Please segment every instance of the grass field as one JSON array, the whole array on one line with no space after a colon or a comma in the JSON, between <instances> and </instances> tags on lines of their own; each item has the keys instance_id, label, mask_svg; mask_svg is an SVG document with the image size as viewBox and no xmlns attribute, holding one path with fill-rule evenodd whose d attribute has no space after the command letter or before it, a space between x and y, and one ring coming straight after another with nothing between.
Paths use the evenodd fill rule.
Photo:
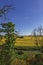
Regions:
<instances>
[{"instance_id":1,"label":"grass field","mask_svg":"<svg viewBox=\"0 0 43 65\"><path fill-rule=\"evenodd\" d=\"M31 57L36 55L37 54L41 54L41 52L39 51L23 51L23 54L22 55L18 55L16 51L16 56L15 57L19 59L24 59L24 60L28 58L32 58Z\"/></svg>"}]
</instances>

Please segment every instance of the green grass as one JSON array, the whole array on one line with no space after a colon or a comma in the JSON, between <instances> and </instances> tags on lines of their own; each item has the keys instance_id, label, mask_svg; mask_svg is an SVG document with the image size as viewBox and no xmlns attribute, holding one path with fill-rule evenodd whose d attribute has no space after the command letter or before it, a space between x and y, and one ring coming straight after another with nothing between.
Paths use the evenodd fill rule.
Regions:
<instances>
[{"instance_id":1,"label":"green grass","mask_svg":"<svg viewBox=\"0 0 43 65\"><path fill-rule=\"evenodd\" d=\"M31 50L41 50L36 46L15 46L14 48L18 50L26 50L30 51Z\"/></svg>"},{"instance_id":2,"label":"green grass","mask_svg":"<svg viewBox=\"0 0 43 65\"><path fill-rule=\"evenodd\" d=\"M35 55L37 54L41 54L41 51L39 50L38 49L36 46L15 46L15 57L19 59L25 59L30 58ZM23 54L20 55L18 54L19 50L24 52L23 53ZM35 49L36 49L36 50L35 51Z\"/></svg>"},{"instance_id":3,"label":"green grass","mask_svg":"<svg viewBox=\"0 0 43 65\"><path fill-rule=\"evenodd\" d=\"M33 51L35 50L31 51L23 51L23 54L20 55L18 54L18 50L15 50L15 57L19 59L25 59L30 58L35 55L37 54L41 54L41 52L39 51Z\"/></svg>"}]
</instances>

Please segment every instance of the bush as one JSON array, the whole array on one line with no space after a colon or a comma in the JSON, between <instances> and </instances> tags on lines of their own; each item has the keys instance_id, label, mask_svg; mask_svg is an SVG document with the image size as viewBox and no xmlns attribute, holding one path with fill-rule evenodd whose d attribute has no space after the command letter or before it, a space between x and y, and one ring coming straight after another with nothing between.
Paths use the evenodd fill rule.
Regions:
<instances>
[{"instance_id":1,"label":"bush","mask_svg":"<svg viewBox=\"0 0 43 65\"><path fill-rule=\"evenodd\" d=\"M36 55L30 59L27 59L26 61L27 65L43 65L43 56L40 54L38 54Z\"/></svg>"},{"instance_id":2,"label":"bush","mask_svg":"<svg viewBox=\"0 0 43 65\"><path fill-rule=\"evenodd\" d=\"M22 36L18 36L18 38L25 38Z\"/></svg>"},{"instance_id":3,"label":"bush","mask_svg":"<svg viewBox=\"0 0 43 65\"><path fill-rule=\"evenodd\" d=\"M22 49L21 51L20 49L18 52L18 55L22 55L23 53Z\"/></svg>"}]
</instances>

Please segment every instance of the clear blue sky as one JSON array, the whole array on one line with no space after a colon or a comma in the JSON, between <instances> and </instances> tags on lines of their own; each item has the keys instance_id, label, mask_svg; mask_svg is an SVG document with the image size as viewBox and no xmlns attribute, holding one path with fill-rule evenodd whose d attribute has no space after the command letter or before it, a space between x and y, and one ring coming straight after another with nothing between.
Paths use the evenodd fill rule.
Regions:
<instances>
[{"instance_id":1,"label":"clear blue sky","mask_svg":"<svg viewBox=\"0 0 43 65\"><path fill-rule=\"evenodd\" d=\"M9 13L9 15L7 15L10 20L8 21L11 21L16 24L16 30L20 31L19 32L19 34L24 35L29 35L32 31L33 29L39 26L40 26L40 23L43 27L43 0L0 0L0 8L3 7L4 4L13 4L14 7L15 5L15 10ZM1 22L2 22L1 18L0 21Z\"/></svg>"}]
</instances>

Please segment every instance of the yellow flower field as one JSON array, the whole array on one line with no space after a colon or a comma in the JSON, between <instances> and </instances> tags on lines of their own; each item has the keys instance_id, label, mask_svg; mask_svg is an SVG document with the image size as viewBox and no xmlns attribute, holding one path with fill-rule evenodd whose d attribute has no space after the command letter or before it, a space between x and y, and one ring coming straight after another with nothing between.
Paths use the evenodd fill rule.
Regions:
<instances>
[{"instance_id":1,"label":"yellow flower field","mask_svg":"<svg viewBox=\"0 0 43 65\"><path fill-rule=\"evenodd\" d=\"M15 44L13 45L18 46L36 46L35 42L36 44L35 39L37 39L33 36L23 36L23 38L18 38L20 37L17 38ZM6 42L5 41L4 37L1 41L0 39L0 45L1 45ZM36 37L41 40L41 37L40 36ZM43 35L42 38L43 40Z\"/></svg>"}]
</instances>

